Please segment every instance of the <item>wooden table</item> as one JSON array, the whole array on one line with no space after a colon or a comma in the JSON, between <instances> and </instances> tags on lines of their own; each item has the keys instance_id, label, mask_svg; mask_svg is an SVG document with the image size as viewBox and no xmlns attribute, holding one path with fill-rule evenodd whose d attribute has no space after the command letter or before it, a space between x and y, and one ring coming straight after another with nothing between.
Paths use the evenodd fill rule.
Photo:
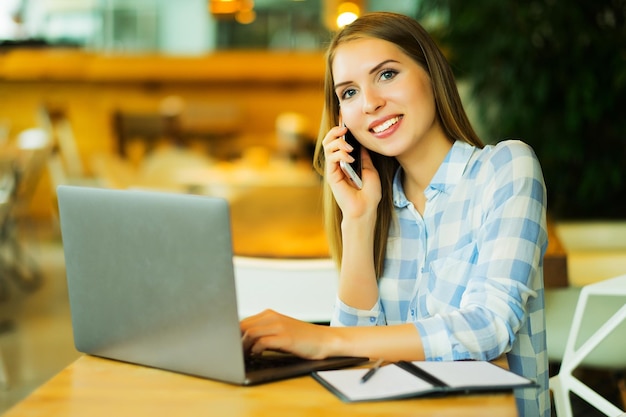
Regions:
<instances>
[{"instance_id":1,"label":"wooden table","mask_svg":"<svg viewBox=\"0 0 626 417\"><path fill-rule=\"evenodd\" d=\"M377 416L466 416L517 416L514 397L511 393L452 397L432 399L420 399L348 404L341 401L308 376L251 387L241 387L184 375L88 356L82 356L6 413L3 417L70 416L108 417L113 416L218 416L222 417L237 416Z\"/></svg>"}]
</instances>

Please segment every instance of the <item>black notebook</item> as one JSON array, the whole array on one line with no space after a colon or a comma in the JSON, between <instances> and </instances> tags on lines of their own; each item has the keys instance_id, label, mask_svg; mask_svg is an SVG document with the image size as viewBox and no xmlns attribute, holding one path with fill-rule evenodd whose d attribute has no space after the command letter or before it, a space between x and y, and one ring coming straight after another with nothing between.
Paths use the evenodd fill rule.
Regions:
<instances>
[{"instance_id":1,"label":"black notebook","mask_svg":"<svg viewBox=\"0 0 626 417\"><path fill-rule=\"evenodd\" d=\"M447 362L418 361L414 362L398 362L382 366L374 375L365 382L361 382L361 378L369 369L356 369L321 371L312 374L315 379L345 402L375 401L427 396L502 391L507 391L516 388L526 388L538 386L534 382L502 368L490 362L482 361L451 361Z\"/></svg>"}]
</instances>

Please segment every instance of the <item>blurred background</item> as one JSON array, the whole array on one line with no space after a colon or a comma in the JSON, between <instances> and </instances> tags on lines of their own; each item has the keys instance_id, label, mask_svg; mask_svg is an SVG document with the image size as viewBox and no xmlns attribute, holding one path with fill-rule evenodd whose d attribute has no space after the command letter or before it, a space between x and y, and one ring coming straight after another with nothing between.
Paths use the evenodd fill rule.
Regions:
<instances>
[{"instance_id":1,"label":"blurred background","mask_svg":"<svg viewBox=\"0 0 626 417\"><path fill-rule=\"evenodd\" d=\"M363 13L382 9L415 17L428 29L451 61L468 114L486 143L517 137L532 145L541 161L548 190L554 257L558 262L559 287L576 288L626 272L626 116L626 0L534 0L530 1L392 0L0 0L0 343L0 413L74 359L66 295L63 254L58 225L55 190L60 183L127 189L146 189L220 196L232 202L234 251L241 256L300 259L328 257L321 216L320 181L310 165L322 109L323 51L334 31ZM604 387L616 398L612 383Z\"/></svg>"}]
</instances>

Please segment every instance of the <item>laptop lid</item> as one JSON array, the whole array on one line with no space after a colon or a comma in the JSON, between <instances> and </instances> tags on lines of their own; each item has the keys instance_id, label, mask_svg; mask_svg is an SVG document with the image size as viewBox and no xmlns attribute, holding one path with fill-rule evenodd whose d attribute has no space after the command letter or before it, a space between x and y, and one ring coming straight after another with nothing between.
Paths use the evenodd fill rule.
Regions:
<instances>
[{"instance_id":1,"label":"laptop lid","mask_svg":"<svg viewBox=\"0 0 626 417\"><path fill-rule=\"evenodd\" d=\"M248 385L307 373L313 370L344 366L362 362L363 358L334 358L329 361L310 361L277 371L265 370L256 375L246 375L241 341L234 274L229 209L226 200L201 196L130 190L117 190L67 186L60 186L57 191L73 330L76 350L89 354L239 384Z\"/></svg>"}]
</instances>

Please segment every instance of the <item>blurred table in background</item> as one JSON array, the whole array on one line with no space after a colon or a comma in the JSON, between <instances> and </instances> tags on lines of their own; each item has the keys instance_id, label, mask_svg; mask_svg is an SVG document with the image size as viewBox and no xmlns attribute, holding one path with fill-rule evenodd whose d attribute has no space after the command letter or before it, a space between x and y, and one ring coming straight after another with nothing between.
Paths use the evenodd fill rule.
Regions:
<instances>
[{"instance_id":1,"label":"blurred table in background","mask_svg":"<svg viewBox=\"0 0 626 417\"><path fill-rule=\"evenodd\" d=\"M244 162L237 164L217 164L211 167L182 169L178 171L174 180L184 185L188 192L225 198L230 202L233 237L233 246L236 254L242 256L290 258L320 258L330 256L323 226L322 193L322 181L309 164L302 163L274 162L255 167Z\"/></svg>"}]
</instances>

